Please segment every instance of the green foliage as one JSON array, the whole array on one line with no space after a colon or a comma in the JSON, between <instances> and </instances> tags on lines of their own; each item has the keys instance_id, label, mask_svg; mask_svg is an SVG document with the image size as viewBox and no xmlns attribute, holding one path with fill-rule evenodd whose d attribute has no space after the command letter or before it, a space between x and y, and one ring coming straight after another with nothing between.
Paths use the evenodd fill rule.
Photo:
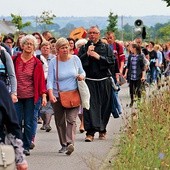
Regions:
<instances>
[{"instance_id":1,"label":"green foliage","mask_svg":"<svg viewBox=\"0 0 170 170\"><path fill-rule=\"evenodd\" d=\"M150 38L148 40L158 41L156 42L161 43L169 41L170 31L170 22L167 23L163 24L158 23L156 24L155 25L155 26L148 28L147 32L147 36Z\"/></svg>"},{"instance_id":2,"label":"green foliage","mask_svg":"<svg viewBox=\"0 0 170 170\"><path fill-rule=\"evenodd\" d=\"M53 14L51 13L53 12L47 11L43 11L40 17L38 18L37 19L38 23L50 25L50 24L54 24L53 21L53 20L56 16Z\"/></svg>"},{"instance_id":3,"label":"green foliage","mask_svg":"<svg viewBox=\"0 0 170 170\"><path fill-rule=\"evenodd\" d=\"M27 22L23 23L22 18L20 15L15 15L11 13L12 21L12 22L18 29L19 30L23 29L23 28L31 25L31 22Z\"/></svg>"},{"instance_id":4,"label":"green foliage","mask_svg":"<svg viewBox=\"0 0 170 170\"><path fill-rule=\"evenodd\" d=\"M169 39L170 33L170 24L166 26L159 29L158 32L158 38L163 39L165 41L169 41L170 37Z\"/></svg>"},{"instance_id":5,"label":"green foliage","mask_svg":"<svg viewBox=\"0 0 170 170\"><path fill-rule=\"evenodd\" d=\"M42 30L42 31L47 30L48 30L49 26L49 25L53 25L54 24L53 20L56 16L54 14L53 15L51 11L43 11L41 15L39 16L41 17L36 17L35 22L41 26Z\"/></svg>"},{"instance_id":6,"label":"green foliage","mask_svg":"<svg viewBox=\"0 0 170 170\"><path fill-rule=\"evenodd\" d=\"M138 110L132 113L130 122L127 126L125 132L121 138L120 145L120 152L117 158L113 162L112 169L119 170L137 170L135 169L144 170L154 170L152 169L159 170L166 170L170 169L170 110L169 104L170 98L170 93L169 86L170 88L170 83L167 79L165 82L160 85L165 89L161 91L153 91L152 96L146 98L142 102L138 104Z\"/></svg>"},{"instance_id":7,"label":"green foliage","mask_svg":"<svg viewBox=\"0 0 170 170\"><path fill-rule=\"evenodd\" d=\"M165 1L167 3L167 7L169 7L170 5L170 0L162 0Z\"/></svg>"},{"instance_id":8,"label":"green foliage","mask_svg":"<svg viewBox=\"0 0 170 170\"><path fill-rule=\"evenodd\" d=\"M111 11L108 17L108 20L107 20L109 23L107 27L107 31L111 31L115 32L117 29L118 15L113 15L113 14Z\"/></svg>"},{"instance_id":9,"label":"green foliage","mask_svg":"<svg viewBox=\"0 0 170 170\"><path fill-rule=\"evenodd\" d=\"M133 34L133 26L131 26L128 24L127 24L123 26L123 30L124 38L125 41L129 41L133 40L134 35Z\"/></svg>"}]
</instances>

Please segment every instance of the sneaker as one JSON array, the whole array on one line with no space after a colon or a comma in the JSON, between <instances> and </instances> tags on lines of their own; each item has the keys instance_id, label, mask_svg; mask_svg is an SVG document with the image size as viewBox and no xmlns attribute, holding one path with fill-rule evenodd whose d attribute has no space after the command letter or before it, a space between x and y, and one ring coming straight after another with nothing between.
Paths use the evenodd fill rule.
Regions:
<instances>
[{"instance_id":1,"label":"sneaker","mask_svg":"<svg viewBox=\"0 0 170 170\"><path fill-rule=\"evenodd\" d=\"M43 122L42 118L40 117L39 117L37 122L38 124L42 124Z\"/></svg>"},{"instance_id":2,"label":"sneaker","mask_svg":"<svg viewBox=\"0 0 170 170\"><path fill-rule=\"evenodd\" d=\"M105 140L106 138L106 133L103 133L99 132L99 139L101 140Z\"/></svg>"},{"instance_id":3,"label":"sneaker","mask_svg":"<svg viewBox=\"0 0 170 170\"><path fill-rule=\"evenodd\" d=\"M46 130L46 126L44 125L39 129L42 130Z\"/></svg>"},{"instance_id":4,"label":"sneaker","mask_svg":"<svg viewBox=\"0 0 170 170\"><path fill-rule=\"evenodd\" d=\"M69 144L67 147L66 155L67 153L67 155L71 155L74 150L74 148L73 144Z\"/></svg>"},{"instance_id":5,"label":"sneaker","mask_svg":"<svg viewBox=\"0 0 170 170\"><path fill-rule=\"evenodd\" d=\"M47 125L46 128L46 132L50 132L52 129L50 125Z\"/></svg>"},{"instance_id":6,"label":"sneaker","mask_svg":"<svg viewBox=\"0 0 170 170\"><path fill-rule=\"evenodd\" d=\"M81 128L79 129L80 133L84 133L85 132L84 128Z\"/></svg>"},{"instance_id":7,"label":"sneaker","mask_svg":"<svg viewBox=\"0 0 170 170\"><path fill-rule=\"evenodd\" d=\"M35 145L33 141L32 140L30 147L30 149L34 149Z\"/></svg>"},{"instance_id":8,"label":"sneaker","mask_svg":"<svg viewBox=\"0 0 170 170\"><path fill-rule=\"evenodd\" d=\"M87 135L85 139L85 142L92 142L94 139L94 137L90 135Z\"/></svg>"},{"instance_id":9,"label":"sneaker","mask_svg":"<svg viewBox=\"0 0 170 170\"><path fill-rule=\"evenodd\" d=\"M30 154L30 151L25 149L24 149L23 153L27 156L31 155Z\"/></svg>"},{"instance_id":10,"label":"sneaker","mask_svg":"<svg viewBox=\"0 0 170 170\"><path fill-rule=\"evenodd\" d=\"M62 146L62 148L57 152L61 153L65 153L67 150L67 146Z\"/></svg>"}]
</instances>

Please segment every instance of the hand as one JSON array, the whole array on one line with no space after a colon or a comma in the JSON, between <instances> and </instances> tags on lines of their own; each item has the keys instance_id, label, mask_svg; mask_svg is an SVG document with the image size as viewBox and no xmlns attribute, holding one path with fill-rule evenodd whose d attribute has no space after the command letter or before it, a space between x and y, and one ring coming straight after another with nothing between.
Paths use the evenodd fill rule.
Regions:
<instances>
[{"instance_id":1,"label":"hand","mask_svg":"<svg viewBox=\"0 0 170 170\"><path fill-rule=\"evenodd\" d=\"M127 78L127 74L124 74L123 76L126 80Z\"/></svg>"},{"instance_id":2,"label":"hand","mask_svg":"<svg viewBox=\"0 0 170 170\"><path fill-rule=\"evenodd\" d=\"M46 95L43 95L42 98L42 103L41 104L42 106L46 106L47 102L47 100Z\"/></svg>"},{"instance_id":3,"label":"hand","mask_svg":"<svg viewBox=\"0 0 170 170\"><path fill-rule=\"evenodd\" d=\"M141 80L141 82L144 82L145 81L145 77L142 77Z\"/></svg>"},{"instance_id":4,"label":"hand","mask_svg":"<svg viewBox=\"0 0 170 170\"><path fill-rule=\"evenodd\" d=\"M95 46L94 45L90 45L88 48L88 49L87 53L89 57L90 56L90 52L93 51L94 51Z\"/></svg>"},{"instance_id":5,"label":"hand","mask_svg":"<svg viewBox=\"0 0 170 170\"><path fill-rule=\"evenodd\" d=\"M21 164L17 164L16 168L18 169L16 170L28 170L28 166L27 162L25 162Z\"/></svg>"},{"instance_id":6,"label":"hand","mask_svg":"<svg viewBox=\"0 0 170 170\"><path fill-rule=\"evenodd\" d=\"M18 101L17 95L12 93L11 96L13 103L19 102Z\"/></svg>"},{"instance_id":7,"label":"hand","mask_svg":"<svg viewBox=\"0 0 170 170\"><path fill-rule=\"evenodd\" d=\"M100 55L94 51L90 51L90 56L98 60L100 59Z\"/></svg>"},{"instance_id":8,"label":"hand","mask_svg":"<svg viewBox=\"0 0 170 170\"><path fill-rule=\"evenodd\" d=\"M49 95L49 99L51 103L53 103L57 102L57 100L55 96L53 95Z\"/></svg>"},{"instance_id":9,"label":"hand","mask_svg":"<svg viewBox=\"0 0 170 170\"><path fill-rule=\"evenodd\" d=\"M77 76L77 80L79 81L84 80L84 76L80 74Z\"/></svg>"}]
</instances>

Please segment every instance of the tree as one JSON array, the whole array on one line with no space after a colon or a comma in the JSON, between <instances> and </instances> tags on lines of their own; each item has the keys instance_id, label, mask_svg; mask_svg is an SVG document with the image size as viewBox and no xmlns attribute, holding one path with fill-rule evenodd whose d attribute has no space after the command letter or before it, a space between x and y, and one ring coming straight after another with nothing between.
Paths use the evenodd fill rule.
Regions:
<instances>
[{"instance_id":1,"label":"tree","mask_svg":"<svg viewBox=\"0 0 170 170\"><path fill-rule=\"evenodd\" d=\"M12 21L12 22L18 29L19 30L23 29L23 28L31 25L31 22L27 22L23 23L22 18L20 15L15 15L11 13Z\"/></svg>"},{"instance_id":2,"label":"tree","mask_svg":"<svg viewBox=\"0 0 170 170\"><path fill-rule=\"evenodd\" d=\"M163 43L169 41L170 29L170 22L162 24L158 23L154 25L156 26L152 26L149 28L147 30L148 39L146 40L150 41L151 40L156 42Z\"/></svg>"},{"instance_id":3,"label":"tree","mask_svg":"<svg viewBox=\"0 0 170 170\"><path fill-rule=\"evenodd\" d=\"M167 7L169 7L170 5L170 0L162 0L165 1L167 3Z\"/></svg>"},{"instance_id":4,"label":"tree","mask_svg":"<svg viewBox=\"0 0 170 170\"><path fill-rule=\"evenodd\" d=\"M167 25L163 27L161 27L158 31L158 38L161 40L166 41L164 42L169 41L170 29L170 22L169 25Z\"/></svg>"},{"instance_id":5,"label":"tree","mask_svg":"<svg viewBox=\"0 0 170 170\"><path fill-rule=\"evenodd\" d=\"M51 25L54 24L53 20L56 16L54 14L53 15L51 11L43 11L40 17L36 17L36 23L37 23L41 24L44 30L48 29L47 28L47 25Z\"/></svg>"},{"instance_id":6,"label":"tree","mask_svg":"<svg viewBox=\"0 0 170 170\"><path fill-rule=\"evenodd\" d=\"M109 23L107 27L107 31L113 31L113 32L117 31L117 25L118 19L118 15L113 15L113 14L111 11L108 17L108 20L107 20Z\"/></svg>"},{"instance_id":7,"label":"tree","mask_svg":"<svg viewBox=\"0 0 170 170\"><path fill-rule=\"evenodd\" d=\"M124 34L124 39L125 41L129 41L133 40L133 35L134 37L133 32L134 34L133 30L133 26L130 26L128 23L123 26Z\"/></svg>"},{"instance_id":8,"label":"tree","mask_svg":"<svg viewBox=\"0 0 170 170\"><path fill-rule=\"evenodd\" d=\"M54 14L53 15L51 11L43 11L41 15L37 20L38 22L42 24L46 24L49 25L54 24L53 20L56 16Z\"/></svg>"}]
</instances>

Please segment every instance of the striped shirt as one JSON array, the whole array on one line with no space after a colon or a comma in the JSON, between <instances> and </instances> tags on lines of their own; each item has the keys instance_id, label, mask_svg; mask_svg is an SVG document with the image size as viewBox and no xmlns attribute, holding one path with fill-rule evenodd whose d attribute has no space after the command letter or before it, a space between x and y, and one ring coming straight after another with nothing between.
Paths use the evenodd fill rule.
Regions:
<instances>
[{"instance_id":1,"label":"striped shirt","mask_svg":"<svg viewBox=\"0 0 170 170\"><path fill-rule=\"evenodd\" d=\"M18 71L17 78L17 94L18 98L29 98L34 97L34 86L33 73L35 65L35 61L33 56L31 59L26 62L22 62L24 61L20 58L18 60L18 68L17 73Z\"/></svg>"}]
</instances>

